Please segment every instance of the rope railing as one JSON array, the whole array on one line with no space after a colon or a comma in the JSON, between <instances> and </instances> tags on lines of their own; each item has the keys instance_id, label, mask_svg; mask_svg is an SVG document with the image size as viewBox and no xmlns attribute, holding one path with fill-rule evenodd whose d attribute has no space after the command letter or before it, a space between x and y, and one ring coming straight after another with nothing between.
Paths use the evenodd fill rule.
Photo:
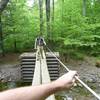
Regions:
<instances>
[{"instance_id":1,"label":"rope railing","mask_svg":"<svg viewBox=\"0 0 100 100\"><path fill-rule=\"evenodd\" d=\"M76 80L78 80L85 88L97 98L97 100L100 100L100 96L93 90L86 84L80 79L76 76L75 75ZM69 72L70 71L68 67L64 64L63 63L57 56L56 58L56 55L50 50L46 44L45 45L48 50L58 61L66 70L67 71Z\"/></svg>"}]
</instances>

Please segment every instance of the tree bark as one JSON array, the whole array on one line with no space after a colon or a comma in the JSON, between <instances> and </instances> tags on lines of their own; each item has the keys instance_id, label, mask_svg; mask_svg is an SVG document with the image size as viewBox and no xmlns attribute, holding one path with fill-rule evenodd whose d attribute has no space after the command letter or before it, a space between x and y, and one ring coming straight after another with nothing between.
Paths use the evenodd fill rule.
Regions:
<instances>
[{"instance_id":1,"label":"tree bark","mask_svg":"<svg viewBox=\"0 0 100 100\"><path fill-rule=\"evenodd\" d=\"M46 17L47 29L47 37L51 38L50 37L50 0L46 0Z\"/></svg>"},{"instance_id":2,"label":"tree bark","mask_svg":"<svg viewBox=\"0 0 100 100\"><path fill-rule=\"evenodd\" d=\"M83 0L83 16L86 16L86 0Z\"/></svg>"},{"instance_id":3,"label":"tree bark","mask_svg":"<svg viewBox=\"0 0 100 100\"><path fill-rule=\"evenodd\" d=\"M40 13L39 11L40 15L40 35L44 34L43 33L43 0L39 0L39 9Z\"/></svg>"},{"instance_id":4,"label":"tree bark","mask_svg":"<svg viewBox=\"0 0 100 100\"><path fill-rule=\"evenodd\" d=\"M1 16L3 11L7 5L7 3L10 1L8 0L1 0L0 3L0 43L2 55L4 56L4 47L3 38L2 25L2 21Z\"/></svg>"},{"instance_id":5,"label":"tree bark","mask_svg":"<svg viewBox=\"0 0 100 100\"><path fill-rule=\"evenodd\" d=\"M62 21L63 23L64 15L64 0L62 0Z\"/></svg>"},{"instance_id":6,"label":"tree bark","mask_svg":"<svg viewBox=\"0 0 100 100\"><path fill-rule=\"evenodd\" d=\"M52 20L54 23L54 8L55 10L54 0L52 0Z\"/></svg>"},{"instance_id":7,"label":"tree bark","mask_svg":"<svg viewBox=\"0 0 100 100\"><path fill-rule=\"evenodd\" d=\"M1 53L3 57L4 55L4 49L3 38L2 27L1 14L0 15L0 43Z\"/></svg>"}]
</instances>

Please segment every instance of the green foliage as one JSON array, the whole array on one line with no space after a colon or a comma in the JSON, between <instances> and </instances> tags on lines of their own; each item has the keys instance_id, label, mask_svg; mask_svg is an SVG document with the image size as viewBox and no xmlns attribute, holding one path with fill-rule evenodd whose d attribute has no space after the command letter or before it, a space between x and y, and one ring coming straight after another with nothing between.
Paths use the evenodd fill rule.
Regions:
<instances>
[{"instance_id":1,"label":"green foliage","mask_svg":"<svg viewBox=\"0 0 100 100\"><path fill-rule=\"evenodd\" d=\"M100 8L100 4L98 0L94 1L94 3L92 6L90 0L87 0L86 3L86 8L87 6L86 12L86 16L83 16L82 13L82 0L73 0L67 1L69 0L64 0L64 2L61 1L63 0L57 0L55 3L54 21L51 20L50 26L51 24L51 31L50 29L51 35L51 39L48 43L53 48L54 46L54 50L57 50L64 54L68 55L72 55L76 56L81 59L82 53L93 55L97 56L100 52L100 14L99 12ZM31 8L26 5L26 0L11 0L9 3L8 7L6 9L3 13L2 20L3 28L4 44L6 53L7 52L13 52L18 51L16 52L21 52L32 49L34 45L34 40L36 37L40 32L40 24L39 13L38 2L35 3L33 7L31 7ZM46 17L45 8L44 6L43 13L43 25L44 23L43 32L44 32L43 35L46 39L47 38L46 29ZM52 9L52 4L51 7ZM51 40L51 44L50 42ZM54 45L55 43L55 47Z\"/></svg>"},{"instance_id":2,"label":"green foliage","mask_svg":"<svg viewBox=\"0 0 100 100\"><path fill-rule=\"evenodd\" d=\"M0 91L3 91L7 89L8 87L7 88L7 83L1 83L0 81Z\"/></svg>"},{"instance_id":3,"label":"green foliage","mask_svg":"<svg viewBox=\"0 0 100 100\"><path fill-rule=\"evenodd\" d=\"M100 46L100 21L98 21L99 17L98 16L97 18L98 14L99 13L91 13L91 9L93 12L97 7L96 5L99 5L100 7L100 3L96 1L95 5L94 6L93 4L92 9L90 3L89 5L87 0L88 7L88 11L86 12L89 12L86 17L82 16L81 12L82 10L82 2L78 0L79 1L70 0L72 1L65 1L64 3L64 7L62 7L66 9L62 10L63 12L63 19L61 23L61 20L57 20L60 18L57 18L55 19L53 35L53 39L54 41L56 40L56 42L60 41L61 43L59 47L58 45L58 49L60 46L60 49L65 49L60 51L66 53L67 53L71 51L72 51L72 54L77 54L79 52L84 51L84 53L88 54L92 54L92 52L96 52L100 53L100 48L99 50ZM92 14L92 16L90 15ZM99 9L99 6L98 8ZM55 38L56 36L56 39Z\"/></svg>"},{"instance_id":4,"label":"green foliage","mask_svg":"<svg viewBox=\"0 0 100 100\"><path fill-rule=\"evenodd\" d=\"M8 51L13 52L16 50L14 49L18 49L15 51L24 51L31 48L32 49L34 44L33 44L37 33L40 31L38 31L39 29L39 25L34 23L39 23L38 13L37 10L37 6L34 10L34 17L33 14L33 9L28 9L28 7L26 5L26 1L20 1L12 0L9 4L3 15L3 25L4 39L5 51L10 52ZM15 46L16 43L16 48Z\"/></svg>"},{"instance_id":5,"label":"green foliage","mask_svg":"<svg viewBox=\"0 0 100 100\"><path fill-rule=\"evenodd\" d=\"M56 100L63 100L63 97L62 97L58 95L57 97L56 95Z\"/></svg>"}]
</instances>

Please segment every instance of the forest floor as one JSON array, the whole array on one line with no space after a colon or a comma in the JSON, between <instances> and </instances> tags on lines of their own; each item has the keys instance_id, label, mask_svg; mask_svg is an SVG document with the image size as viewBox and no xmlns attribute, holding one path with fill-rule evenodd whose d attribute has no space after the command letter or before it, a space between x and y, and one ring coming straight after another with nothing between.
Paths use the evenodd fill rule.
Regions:
<instances>
[{"instance_id":1,"label":"forest floor","mask_svg":"<svg viewBox=\"0 0 100 100\"><path fill-rule=\"evenodd\" d=\"M96 90L96 92L100 94L100 73L99 75L100 71L100 68L97 68L95 65L96 61L94 57L85 57L84 60L74 60L70 59L65 62L65 63L68 67L69 69L73 70L77 70L79 74L81 79L87 83L88 83L88 85ZM11 74L13 75L13 79L18 79L20 79L21 75L20 73L19 58L20 54L9 54L5 55L5 57L0 57L0 71L1 73L1 69L5 74L6 72L9 77L6 78L9 78L5 80L9 80L10 75L11 77L10 73ZM79 97L80 94L80 88L79 91L74 90L76 91L74 94L72 90L73 97L74 95L77 99L76 99L74 100L80 100L80 99L78 99L79 98L81 98L81 99L82 100L96 100L90 95L90 97L89 97L85 94L90 94L88 93L87 93L86 89L85 92L81 91L81 93L82 93L84 94L80 96L82 97ZM64 74L65 72L66 74L65 68L64 70L61 66L60 68L60 75ZM15 78L14 77L14 76L18 76Z\"/></svg>"},{"instance_id":2,"label":"forest floor","mask_svg":"<svg viewBox=\"0 0 100 100\"><path fill-rule=\"evenodd\" d=\"M3 57L1 55L0 57L0 65L4 64L2 65L9 64L16 64L20 61L18 60L19 58L20 53L19 55L19 53L15 54L14 52L13 54L11 53L7 54Z\"/></svg>"}]
</instances>

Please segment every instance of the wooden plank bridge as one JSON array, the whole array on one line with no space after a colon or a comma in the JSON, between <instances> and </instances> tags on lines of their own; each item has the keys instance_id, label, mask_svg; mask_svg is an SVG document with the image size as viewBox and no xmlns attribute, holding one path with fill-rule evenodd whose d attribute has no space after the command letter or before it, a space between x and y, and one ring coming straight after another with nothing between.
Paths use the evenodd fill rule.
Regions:
<instances>
[{"instance_id":1,"label":"wooden plank bridge","mask_svg":"<svg viewBox=\"0 0 100 100\"><path fill-rule=\"evenodd\" d=\"M56 80L59 76L59 64L55 57L54 57L49 53L51 52L46 52L46 55L43 49L41 53L37 52L40 51L41 50L36 50L38 51L35 53L23 53L20 57L21 62L21 66L22 80L25 82L32 82L33 87L34 85L38 85L42 84L49 83L53 80ZM52 95L45 100L55 100L55 96L53 95ZM54 54L58 57L59 57L59 53L58 52L54 52ZM40 49L39 47L38 49ZM42 57L43 55L43 59Z\"/></svg>"}]
</instances>

